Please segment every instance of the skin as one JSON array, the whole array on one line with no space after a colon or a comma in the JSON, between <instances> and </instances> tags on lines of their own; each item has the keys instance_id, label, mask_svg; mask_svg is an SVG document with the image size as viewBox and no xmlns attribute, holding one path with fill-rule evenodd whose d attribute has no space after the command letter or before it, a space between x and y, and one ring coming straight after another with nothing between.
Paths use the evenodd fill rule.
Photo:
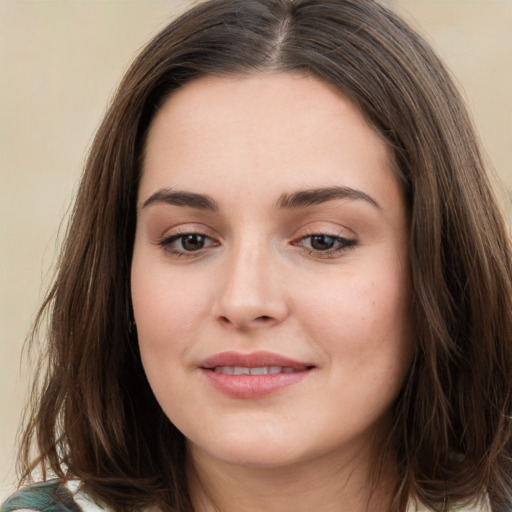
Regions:
<instances>
[{"instance_id":1,"label":"skin","mask_svg":"<svg viewBox=\"0 0 512 512\"><path fill-rule=\"evenodd\" d=\"M357 108L334 88L312 77L288 74L263 74L240 78L205 77L188 84L169 97L150 126L138 199L138 216L132 268L132 298L143 364L150 384L165 413L187 438L191 492L196 511L253 511L334 511L383 510L393 481L393 461L386 461L386 476L369 499L369 476L389 425L390 409L408 373L413 350L408 262L408 220L404 201L386 143L370 128ZM218 391L205 376L201 361L228 350L248 354L263 349L313 366L300 381L262 397L237 398ZM298 191L334 187L358 191L307 205L286 205L282 198ZM169 190L200 194L215 202L215 212L195 205L169 204ZM202 234L190 244L180 234Z\"/></svg>"}]
</instances>

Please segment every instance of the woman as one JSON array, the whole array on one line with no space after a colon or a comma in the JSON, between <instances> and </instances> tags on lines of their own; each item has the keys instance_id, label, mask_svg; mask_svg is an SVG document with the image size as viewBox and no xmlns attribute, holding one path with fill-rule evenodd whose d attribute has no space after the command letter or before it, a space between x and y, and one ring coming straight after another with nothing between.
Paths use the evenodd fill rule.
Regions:
<instances>
[{"instance_id":1,"label":"woman","mask_svg":"<svg viewBox=\"0 0 512 512\"><path fill-rule=\"evenodd\" d=\"M21 466L26 481L37 467L46 481L15 494L1 509L87 510L171 510L175 511L252 510L351 511L474 510L508 511L511 506L511 315L510 246L507 228L494 199L467 113L446 71L427 45L391 11L371 0L214 0L195 7L160 33L138 57L122 82L91 149L60 263L60 272L38 318L50 314L48 367L23 439ZM35 440L38 456L33 464L30 448Z\"/></svg>"}]
</instances>

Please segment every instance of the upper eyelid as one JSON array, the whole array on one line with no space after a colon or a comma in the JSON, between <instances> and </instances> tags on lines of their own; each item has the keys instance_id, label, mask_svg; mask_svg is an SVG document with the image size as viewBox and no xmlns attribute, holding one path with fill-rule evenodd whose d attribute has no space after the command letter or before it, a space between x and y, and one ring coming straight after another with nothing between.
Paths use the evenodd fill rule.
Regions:
<instances>
[{"instance_id":1,"label":"upper eyelid","mask_svg":"<svg viewBox=\"0 0 512 512\"><path fill-rule=\"evenodd\" d=\"M351 230L347 228L339 226L327 228L318 227L312 227L305 226L298 229L296 233L300 232L300 234L294 235L294 239L300 239L305 238L311 236L320 235L331 236L329 237L348 239L352 239L356 238L356 234Z\"/></svg>"},{"instance_id":2,"label":"upper eyelid","mask_svg":"<svg viewBox=\"0 0 512 512\"><path fill-rule=\"evenodd\" d=\"M215 231L205 225L191 222L192 223L181 223L174 226L168 227L165 230L161 231L160 239L164 239L176 236L176 237L183 236L189 234L197 234L209 237L210 238L218 238Z\"/></svg>"},{"instance_id":3,"label":"upper eyelid","mask_svg":"<svg viewBox=\"0 0 512 512\"><path fill-rule=\"evenodd\" d=\"M305 219L304 223L299 223L295 229L295 233L303 233L305 236L313 234L329 234L330 236L351 237L355 237L357 232L346 224L348 219L341 219L337 217L331 218L331 216L327 214L327 218ZM353 221L349 221L348 224L353 224Z\"/></svg>"},{"instance_id":4,"label":"upper eyelid","mask_svg":"<svg viewBox=\"0 0 512 512\"><path fill-rule=\"evenodd\" d=\"M359 239L358 235L354 230L347 226L331 220L326 219L322 220L309 221L295 226L292 231L287 235L279 228L276 234L280 232L279 236L284 236L291 242L315 235L324 235L337 238L350 239ZM198 234L210 238L219 242L225 242L226 238L232 238L233 234L231 230L223 236L222 232L227 226L221 227L221 231L202 222L196 222L192 221L188 221L178 222L177 224L168 226L164 229L160 230L160 234L154 233L159 241L173 237L178 237L190 234ZM293 226L289 226L286 231Z\"/></svg>"}]
</instances>

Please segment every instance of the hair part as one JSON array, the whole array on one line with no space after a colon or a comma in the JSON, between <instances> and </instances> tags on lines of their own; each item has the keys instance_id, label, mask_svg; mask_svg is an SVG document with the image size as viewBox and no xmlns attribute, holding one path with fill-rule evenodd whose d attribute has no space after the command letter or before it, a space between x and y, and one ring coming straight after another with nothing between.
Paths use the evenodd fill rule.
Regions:
<instances>
[{"instance_id":1,"label":"hair part","mask_svg":"<svg viewBox=\"0 0 512 512\"><path fill-rule=\"evenodd\" d=\"M185 474L185 440L157 405L142 368L135 329L131 328L130 268L136 221L136 200L147 129L163 101L179 87L202 76L247 75L270 71L307 73L333 85L359 107L372 127L386 140L393 155L410 212L410 267L413 291L412 311L417 347L410 374L394 408L394 422L384 454L395 453L399 477L391 511L403 512L411 494L433 509L478 500L488 493L494 512L507 512L512 502L511 432L512 402L512 301L510 244L507 226L494 198L471 122L452 80L429 46L383 3L370 0L212 0L192 8L157 35L142 52L126 74L94 139L63 248L55 283L39 313L33 339L45 318L49 319L47 351L42 356L40 385L36 386L22 443L21 470L26 480L37 464L62 478L79 478L89 493L120 511L156 504L166 511L192 511ZM34 464L31 457L34 441L39 455Z\"/></svg>"}]
</instances>

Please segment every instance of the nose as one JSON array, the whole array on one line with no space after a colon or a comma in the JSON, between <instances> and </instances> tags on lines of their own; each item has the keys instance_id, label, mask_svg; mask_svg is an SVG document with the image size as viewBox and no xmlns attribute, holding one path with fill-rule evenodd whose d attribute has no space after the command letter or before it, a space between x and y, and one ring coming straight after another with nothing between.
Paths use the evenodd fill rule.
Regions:
<instances>
[{"instance_id":1,"label":"nose","mask_svg":"<svg viewBox=\"0 0 512 512\"><path fill-rule=\"evenodd\" d=\"M277 325L282 322L288 315L288 304L285 286L285 278L279 270L279 264L276 257L269 248L256 244L248 244L244 247L241 243L239 248L234 249L226 261L222 272L218 277L218 292L213 310L216 319L227 326L246 331Z\"/></svg>"}]
</instances>

